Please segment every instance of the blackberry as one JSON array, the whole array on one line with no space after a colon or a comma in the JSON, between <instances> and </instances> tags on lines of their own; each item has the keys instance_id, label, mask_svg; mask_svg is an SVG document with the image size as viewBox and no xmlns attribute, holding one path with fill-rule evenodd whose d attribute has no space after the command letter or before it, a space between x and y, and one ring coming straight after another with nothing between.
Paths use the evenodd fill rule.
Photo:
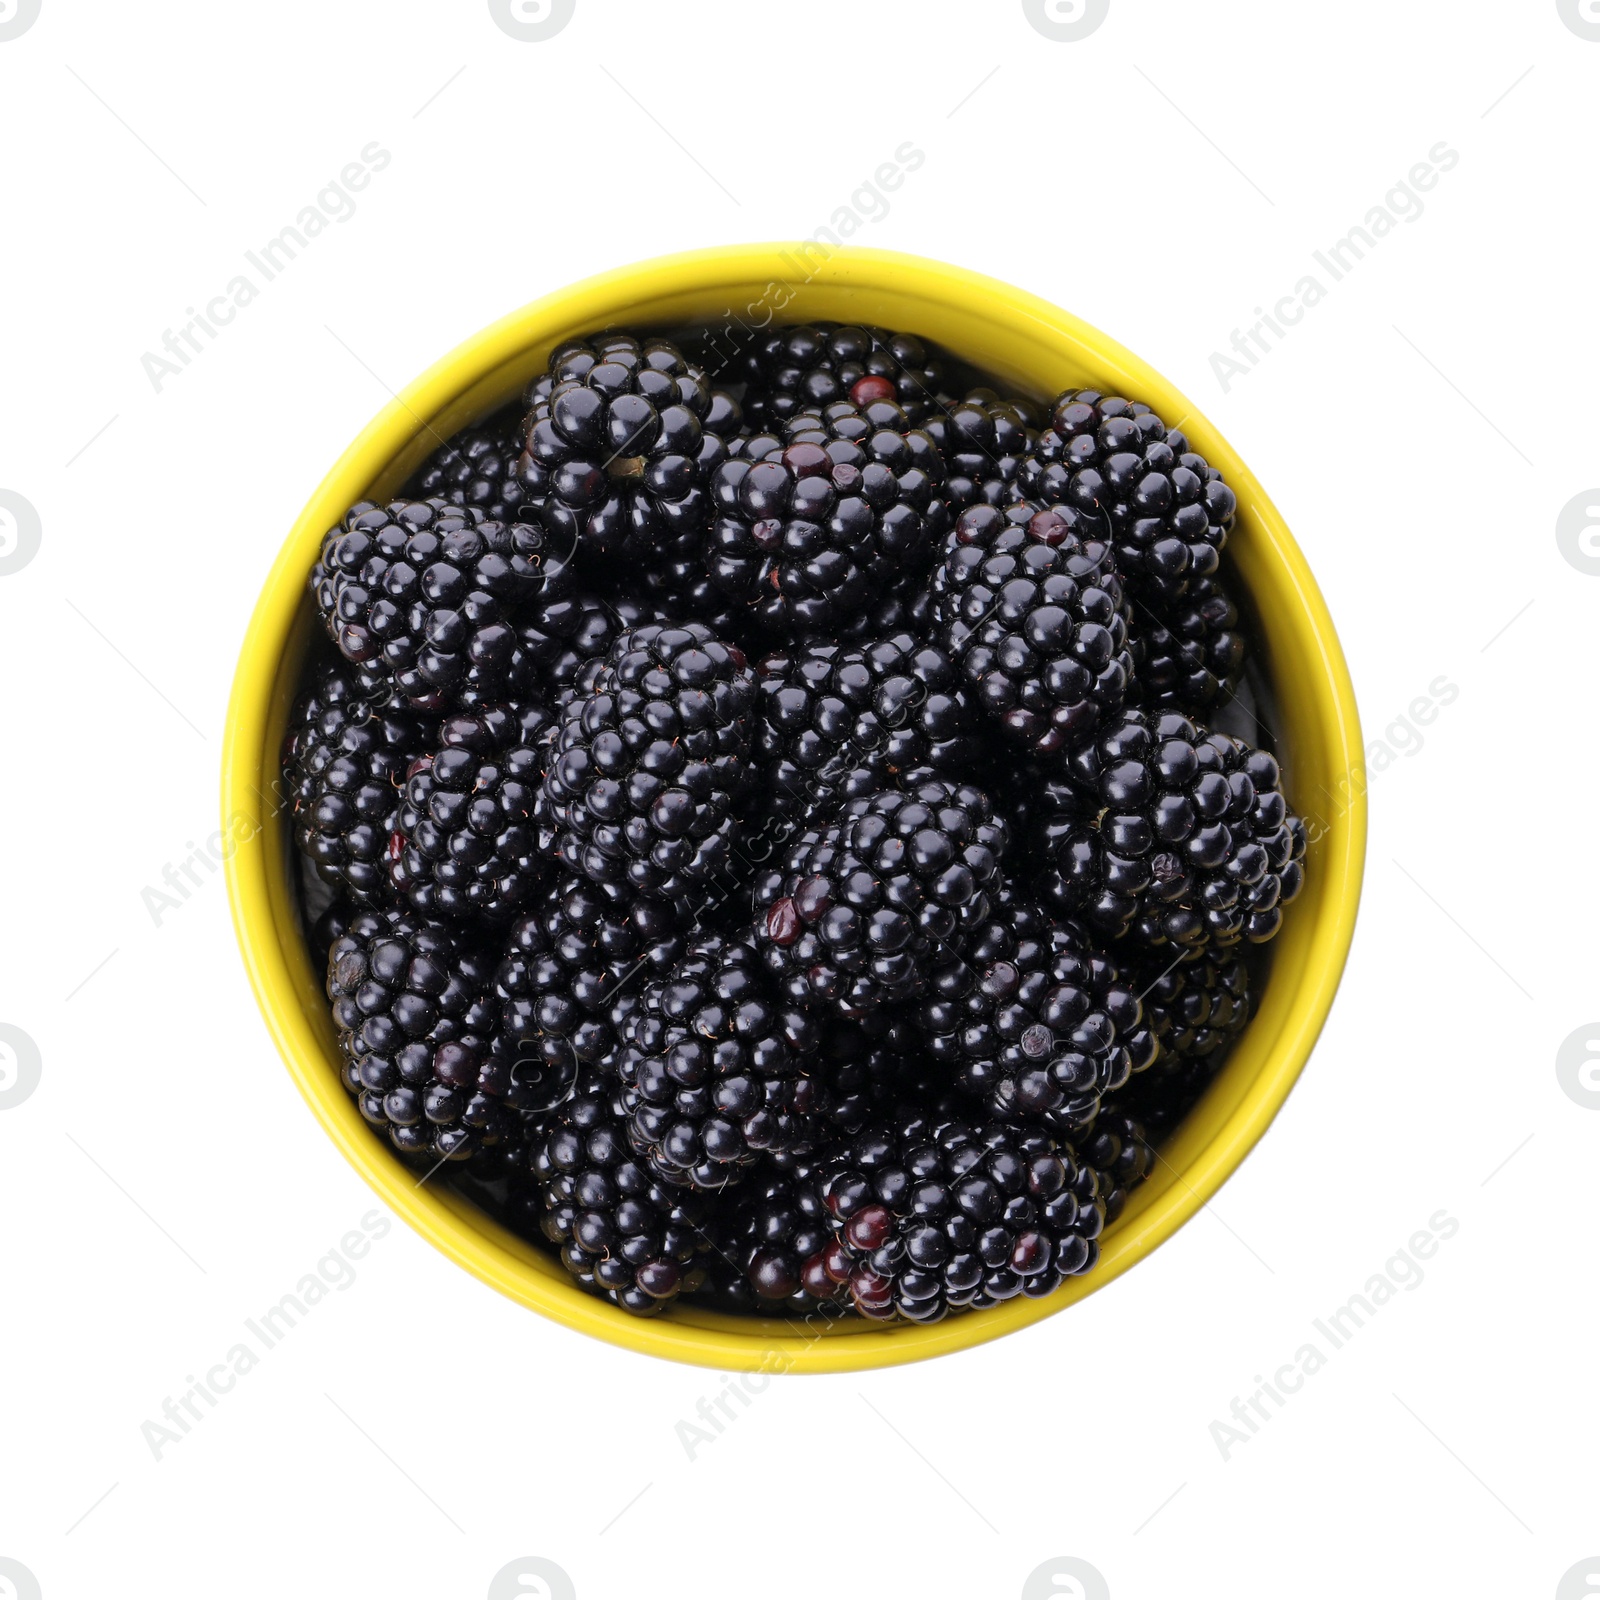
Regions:
<instances>
[{"instance_id":1,"label":"blackberry","mask_svg":"<svg viewBox=\"0 0 1600 1600\"><path fill-rule=\"evenodd\" d=\"M495 994L502 1003L503 1033L524 1063L538 1063L552 1095L575 1082L579 1068L597 1068L612 1054L618 1041L611 1020L613 1002L626 985L636 986L668 969L685 951L676 916L666 905L642 898L619 910L589 880L569 873L538 898L535 909L515 924L495 978Z\"/></svg>"},{"instance_id":2,"label":"blackberry","mask_svg":"<svg viewBox=\"0 0 1600 1600\"><path fill-rule=\"evenodd\" d=\"M704 1281L703 1257L709 1244L702 1231L704 1205L701 1197L662 1184L631 1150L622 1119L613 1107L611 1085L591 1074L580 1083L578 1094L555 1114L538 1144L514 1213L526 1228L531 1223L557 1248L563 1265L582 1287L637 1315L655 1315L682 1292L692 1291Z\"/></svg>"},{"instance_id":3,"label":"blackberry","mask_svg":"<svg viewBox=\"0 0 1600 1600\"><path fill-rule=\"evenodd\" d=\"M815 1047L817 1026L799 1009L782 1004L752 945L712 936L695 944L682 964L644 988L616 1063L633 1147L664 1182L700 1189L717 1190L735 1182L764 1152L794 1152L809 1144L819 1103L819 1087L804 1060Z\"/></svg>"},{"instance_id":4,"label":"blackberry","mask_svg":"<svg viewBox=\"0 0 1600 1600\"><path fill-rule=\"evenodd\" d=\"M815 1303L801 1284L805 1264L828 1247L832 1231L809 1165L781 1169L764 1161L753 1168L737 1188L711 1199L711 1214L706 1230L712 1246L707 1256L708 1290L729 1309L769 1313L777 1306L801 1314ZM823 1296L832 1299L836 1290L830 1280Z\"/></svg>"},{"instance_id":5,"label":"blackberry","mask_svg":"<svg viewBox=\"0 0 1600 1600\"><path fill-rule=\"evenodd\" d=\"M905 632L922 641L933 640L935 632L930 571L918 565L893 581L875 607L862 618L846 622L841 630L841 637L883 637Z\"/></svg>"},{"instance_id":6,"label":"blackberry","mask_svg":"<svg viewBox=\"0 0 1600 1600\"><path fill-rule=\"evenodd\" d=\"M542 881L548 870L533 817L553 721L541 706L492 708L448 717L441 726L437 752L417 758L409 768L389 845L389 869L393 884L417 911L427 916L505 922Z\"/></svg>"},{"instance_id":7,"label":"blackberry","mask_svg":"<svg viewBox=\"0 0 1600 1600\"><path fill-rule=\"evenodd\" d=\"M868 607L899 572L938 544L948 527L948 512L939 494L944 469L931 438L912 427L904 411L887 401L859 407L846 402L791 418L787 443L758 459L743 453L720 465L710 480L716 515L705 558L711 581L765 630L781 638L833 629Z\"/></svg>"},{"instance_id":8,"label":"blackberry","mask_svg":"<svg viewBox=\"0 0 1600 1600\"><path fill-rule=\"evenodd\" d=\"M552 695L572 685L585 664L605 655L618 636L630 628L656 620L651 609L625 597L603 599L591 593L578 592L565 599L541 607L537 616L519 623L518 642L527 674L522 681L523 694L530 699L537 693Z\"/></svg>"},{"instance_id":9,"label":"blackberry","mask_svg":"<svg viewBox=\"0 0 1600 1600\"><path fill-rule=\"evenodd\" d=\"M827 803L850 773L852 782L868 781L873 789L891 786L902 774L921 767L951 772L969 768L975 759L977 714L965 680L939 648L903 632L854 646L823 644L770 655L756 665L761 696L756 750L770 793L770 810L779 817L804 815Z\"/></svg>"},{"instance_id":10,"label":"blackberry","mask_svg":"<svg viewBox=\"0 0 1600 1600\"><path fill-rule=\"evenodd\" d=\"M619 636L594 679L595 687L565 708L544 781L542 802L556 831L555 848L564 862L622 900L645 894L673 900L706 884L728 859L736 821L732 802L748 780L756 694L754 675L740 650L722 643L703 627L692 624L679 628L650 625Z\"/></svg>"},{"instance_id":11,"label":"blackberry","mask_svg":"<svg viewBox=\"0 0 1600 1600\"><path fill-rule=\"evenodd\" d=\"M1165 1071L1183 1061L1207 1058L1225 1050L1244 1029L1251 1012L1250 975L1245 961L1236 952L1204 950L1173 961L1164 949L1153 952L1135 967L1135 977L1159 1052L1157 1064Z\"/></svg>"},{"instance_id":12,"label":"blackberry","mask_svg":"<svg viewBox=\"0 0 1600 1600\"><path fill-rule=\"evenodd\" d=\"M1110 958L1094 950L1080 927L1057 923L1025 902L1013 900L979 931L965 960L947 961L936 968L922 1016L932 1058L951 1069L960 1088L982 1099L993 1117L1039 1124L1071 1136L1092 1123L1105 1096L1151 1065L1157 1053L1156 1038L1144 1019L1137 991Z\"/></svg>"},{"instance_id":13,"label":"blackberry","mask_svg":"<svg viewBox=\"0 0 1600 1600\"><path fill-rule=\"evenodd\" d=\"M1236 512L1236 498L1217 471L1189 449L1187 438L1176 429L1168 429L1148 406L1086 389L1063 393L1017 480L1025 496L1041 502L1062 503L1103 520L1115 548L1117 568L1132 592L1175 601L1198 578L1214 576Z\"/></svg>"},{"instance_id":14,"label":"blackberry","mask_svg":"<svg viewBox=\"0 0 1600 1600\"><path fill-rule=\"evenodd\" d=\"M1155 1167L1157 1156L1143 1125L1130 1115L1108 1110L1097 1119L1092 1130L1078 1145L1079 1157L1099 1175L1107 1225L1113 1222L1121 1215L1131 1190L1148 1177Z\"/></svg>"},{"instance_id":15,"label":"blackberry","mask_svg":"<svg viewBox=\"0 0 1600 1600\"><path fill-rule=\"evenodd\" d=\"M932 1322L953 1311L994 1305L1023 1294L1036 1297L1052 1293L1068 1277L1087 1271L1098 1258L1097 1240L1104 1220L1097 1173L1077 1161L1070 1148L1041 1130L918 1117L905 1123L867 1130L829 1160L821 1193L835 1229L833 1242L804 1269L807 1286L830 1281L849 1294L856 1310L869 1319Z\"/></svg>"},{"instance_id":16,"label":"blackberry","mask_svg":"<svg viewBox=\"0 0 1600 1600\"><path fill-rule=\"evenodd\" d=\"M1129 711L1072 755L1067 771L1072 792L1052 791L1059 813L1043 825L1043 845L1051 868L1046 889L1057 904L1113 937L1132 931L1146 945L1219 948L1271 939L1281 926L1282 908L1302 887L1305 827L1287 808L1277 763L1270 755L1227 735L1211 733L1178 713Z\"/></svg>"},{"instance_id":17,"label":"blackberry","mask_svg":"<svg viewBox=\"0 0 1600 1600\"><path fill-rule=\"evenodd\" d=\"M536 512L518 472L523 443L520 411L501 414L455 435L432 454L415 476L407 492L415 500L438 498L479 512L487 520L505 522L534 519Z\"/></svg>"},{"instance_id":18,"label":"blackberry","mask_svg":"<svg viewBox=\"0 0 1600 1600\"><path fill-rule=\"evenodd\" d=\"M945 498L956 511L980 502L1002 509L1022 498L1016 487L1017 476L1037 439L1035 420L1024 407L1001 398L991 389L975 389L961 401L936 411L924 425L940 450L945 466Z\"/></svg>"},{"instance_id":19,"label":"blackberry","mask_svg":"<svg viewBox=\"0 0 1600 1600\"><path fill-rule=\"evenodd\" d=\"M516 663L515 611L532 603L563 598L571 579L564 563L551 560L546 535L530 524L481 521L480 513L436 499L378 506L360 501L325 538L310 583L327 630L346 659L390 678L409 703L420 710L439 711L466 690L481 698L502 695L514 686Z\"/></svg>"},{"instance_id":20,"label":"blackberry","mask_svg":"<svg viewBox=\"0 0 1600 1600\"><path fill-rule=\"evenodd\" d=\"M804 1005L830 1004L847 1017L862 1017L884 1004L916 999L924 990L937 953L959 955L988 914L990 891L998 885L1007 832L985 795L969 785L928 778L904 792L884 790L849 801L834 821L807 830L791 852L784 871L767 873L756 882L757 937L766 960L792 999Z\"/></svg>"},{"instance_id":21,"label":"blackberry","mask_svg":"<svg viewBox=\"0 0 1600 1600\"><path fill-rule=\"evenodd\" d=\"M344 1064L341 1076L367 1123L385 1132L404 1155L457 1160L498 1141L510 1124L503 1100L509 1086L491 1049L497 1020L489 994L493 963L453 929L401 911L359 913L329 948L326 985Z\"/></svg>"},{"instance_id":22,"label":"blackberry","mask_svg":"<svg viewBox=\"0 0 1600 1600\"><path fill-rule=\"evenodd\" d=\"M295 706L282 752L282 775L293 817L296 843L321 880L365 907L387 905L394 898L387 874L386 854L399 801L399 785L409 764L423 748L424 736L417 718L402 709L363 696L349 668L341 663L318 668L310 689Z\"/></svg>"},{"instance_id":23,"label":"blackberry","mask_svg":"<svg viewBox=\"0 0 1600 1600\"><path fill-rule=\"evenodd\" d=\"M1009 736L1036 754L1057 757L1084 739L1123 706L1132 670L1120 584L1093 524L1069 507L1020 502L1003 510L984 504L968 508L959 518L934 581L933 604L942 643L977 687L981 700Z\"/></svg>"},{"instance_id":24,"label":"blackberry","mask_svg":"<svg viewBox=\"0 0 1600 1600\"><path fill-rule=\"evenodd\" d=\"M537 503L542 521L563 548L593 556L624 555L648 561L697 542L707 520L706 479L727 453L727 440L738 433L741 418L737 402L712 390L705 374L666 341L613 333L564 345L553 354L546 378L532 390L520 471L525 488Z\"/></svg>"},{"instance_id":25,"label":"blackberry","mask_svg":"<svg viewBox=\"0 0 1600 1600\"><path fill-rule=\"evenodd\" d=\"M762 341L734 374L748 384L745 407L754 426L781 425L800 411L847 399L859 402L895 400L916 420L931 412L945 382L945 364L913 335L851 325L816 323L781 328Z\"/></svg>"},{"instance_id":26,"label":"blackberry","mask_svg":"<svg viewBox=\"0 0 1600 1600\"><path fill-rule=\"evenodd\" d=\"M1237 608L1217 578L1196 578L1182 598L1157 610L1138 607L1130 633L1135 670L1129 701L1145 708L1168 708L1199 716L1234 695L1247 650Z\"/></svg>"},{"instance_id":27,"label":"blackberry","mask_svg":"<svg viewBox=\"0 0 1600 1600\"><path fill-rule=\"evenodd\" d=\"M1225 1058L1221 1052L1206 1056L1169 1062L1133 1080L1107 1109L1136 1118L1153 1144L1166 1140L1184 1120L1218 1073Z\"/></svg>"}]
</instances>

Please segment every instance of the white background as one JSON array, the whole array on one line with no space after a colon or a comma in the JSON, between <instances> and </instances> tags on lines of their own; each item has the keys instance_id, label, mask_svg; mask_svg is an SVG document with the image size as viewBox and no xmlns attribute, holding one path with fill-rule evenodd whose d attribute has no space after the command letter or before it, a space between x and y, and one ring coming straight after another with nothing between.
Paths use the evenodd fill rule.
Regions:
<instances>
[{"instance_id":1,"label":"white background","mask_svg":"<svg viewBox=\"0 0 1600 1600\"><path fill-rule=\"evenodd\" d=\"M0 583L5 902L0 1018L38 1043L41 1085L0 1117L0 1555L28 1568L43 1594L480 1596L513 1557L557 1562L579 1595L1015 1594L1052 1557L1092 1562L1114 1596L1552 1595L1572 1564L1597 1553L1594 1189L1600 1118L1560 1089L1558 1045L1594 1017L1596 855L1578 808L1593 790L1597 580L1559 555L1558 512L1600 479L1593 120L1600 49L1564 24L1554 0L1287 7L1272 0L1121 0L1082 43L1047 41L1015 2L588 0L548 43L515 42L482 4L44 4L35 26L0 47L0 484L38 509L41 551ZM139 1431L375 1204L300 1103L253 1007L217 878L154 926L140 893L214 828L224 702L246 619L278 544L316 480L394 388L508 308L593 271L679 247L810 234L906 139L927 161L855 237L980 268L1068 307L1146 356L1210 413L1275 496L1319 577L1348 652L1369 738L1402 752L1372 778L1372 837L1360 930L1331 1023L1286 1110L1212 1207L1132 1274L1063 1316L971 1353L880 1374L781 1381L691 1463L674 1432L719 1378L592 1344L500 1299L397 1225L317 1311L158 1463ZM160 394L140 362L372 140L393 154L349 219L329 229ZM1209 360L1443 140L1460 163L1273 353L1223 393ZM1289 1404L1225 1462L1209 1429L1442 1208L1459 1232ZM1459 692L1426 728L1398 721L1441 675Z\"/></svg>"}]
</instances>

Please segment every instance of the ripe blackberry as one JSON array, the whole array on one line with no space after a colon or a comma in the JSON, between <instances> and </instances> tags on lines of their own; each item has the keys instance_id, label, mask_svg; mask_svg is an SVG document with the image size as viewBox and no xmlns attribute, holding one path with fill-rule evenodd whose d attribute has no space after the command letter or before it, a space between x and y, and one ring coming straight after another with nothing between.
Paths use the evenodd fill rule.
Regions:
<instances>
[{"instance_id":1,"label":"ripe blackberry","mask_svg":"<svg viewBox=\"0 0 1600 1600\"><path fill-rule=\"evenodd\" d=\"M738 433L741 419L737 402L712 390L705 374L666 341L612 333L564 345L553 354L546 379L532 389L520 469L523 484L560 547L594 556L629 556L647 561L698 541L707 519L706 479L727 453L727 440Z\"/></svg>"},{"instance_id":2,"label":"ripe blackberry","mask_svg":"<svg viewBox=\"0 0 1600 1600\"><path fill-rule=\"evenodd\" d=\"M389 870L393 884L418 912L430 917L506 922L544 879L548 869L533 815L546 760L552 719L541 706L497 707L444 719L436 753L419 757L409 767L389 846Z\"/></svg>"},{"instance_id":3,"label":"ripe blackberry","mask_svg":"<svg viewBox=\"0 0 1600 1600\"><path fill-rule=\"evenodd\" d=\"M1251 987L1248 966L1236 952L1204 950L1174 961L1164 949L1153 952L1134 967L1134 980L1142 994L1146 1015L1159 1048L1157 1067L1166 1071L1181 1062L1209 1057L1226 1049L1243 1030L1251 1013Z\"/></svg>"},{"instance_id":4,"label":"ripe blackberry","mask_svg":"<svg viewBox=\"0 0 1600 1600\"><path fill-rule=\"evenodd\" d=\"M1023 406L1000 398L993 390L975 389L961 401L934 412L924 426L941 451L945 468L945 498L956 511L981 502L1002 510L1022 497L1015 487L1019 471L1037 439L1035 420Z\"/></svg>"},{"instance_id":5,"label":"ripe blackberry","mask_svg":"<svg viewBox=\"0 0 1600 1600\"><path fill-rule=\"evenodd\" d=\"M532 1223L558 1250L563 1265L582 1287L637 1315L655 1315L682 1292L690 1292L704 1282L704 1203L700 1196L662 1184L632 1152L622 1120L612 1104L612 1088L606 1080L591 1074L580 1083L577 1095L554 1115L542 1140L536 1145L526 1187L519 1196L515 1212L525 1227Z\"/></svg>"},{"instance_id":6,"label":"ripe blackberry","mask_svg":"<svg viewBox=\"0 0 1600 1600\"><path fill-rule=\"evenodd\" d=\"M297 846L323 882L364 906L384 906L394 899L387 873L386 853L399 801L399 785L409 764L424 747L424 735L415 715L363 696L349 667L341 663L321 667L294 710L282 752L282 776L293 816Z\"/></svg>"},{"instance_id":7,"label":"ripe blackberry","mask_svg":"<svg viewBox=\"0 0 1600 1600\"><path fill-rule=\"evenodd\" d=\"M630 1139L635 1150L665 1182L714 1191L735 1182L765 1152L797 1152L811 1141L820 1088L805 1062L816 1043L817 1027L800 1009L782 1004L752 945L713 936L694 944L685 960L664 977L645 985L617 1060Z\"/></svg>"},{"instance_id":8,"label":"ripe blackberry","mask_svg":"<svg viewBox=\"0 0 1600 1600\"><path fill-rule=\"evenodd\" d=\"M1131 930L1147 945L1226 948L1244 940L1257 944L1273 937L1281 924L1283 907L1301 889L1306 838L1302 821L1290 813L1281 789L1278 764L1270 755L1227 735L1208 732L1178 713L1129 711L1072 755L1067 770L1072 792L1053 791L1059 813L1043 827L1043 845L1050 868L1046 890L1057 904L1113 938Z\"/></svg>"},{"instance_id":9,"label":"ripe blackberry","mask_svg":"<svg viewBox=\"0 0 1600 1600\"><path fill-rule=\"evenodd\" d=\"M978 688L982 702L1011 737L1035 753L1056 757L1080 742L1123 706L1134 662L1128 648L1121 587L1095 526L1067 506L1045 508L1023 501L1002 511L984 503L967 509L958 520L934 582L933 604L942 643Z\"/></svg>"},{"instance_id":10,"label":"ripe blackberry","mask_svg":"<svg viewBox=\"0 0 1600 1600\"><path fill-rule=\"evenodd\" d=\"M534 519L537 514L517 469L523 449L521 412L511 410L457 434L435 451L414 477L407 492L413 500L436 498L477 511L487 520L506 522Z\"/></svg>"},{"instance_id":11,"label":"ripe blackberry","mask_svg":"<svg viewBox=\"0 0 1600 1600\"><path fill-rule=\"evenodd\" d=\"M759 458L743 453L720 465L710 480L715 516L705 560L712 582L767 631L784 638L833 629L867 608L898 574L939 543L948 527L948 511L939 495L944 470L935 444L893 403L878 402L862 407L846 402L791 418L787 443Z\"/></svg>"},{"instance_id":12,"label":"ripe blackberry","mask_svg":"<svg viewBox=\"0 0 1600 1600\"><path fill-rule=\"evenodd\" d=\"M895 400L916 420L929 413L945 384L945 364L913 335L851 325L820 323L785 327L765 338L734 375L747 382L746 411L754 427L780 425L799 412L842 400Z\"/></svg>"},{"instance_id":13,"label":"ripe blackberry","mask_svg":"<svg viewBox=\"0 0 1600 1600\"><path fill-rule=\"evenodd\" d=\"M457 931L406 912L366 912L357 915L329 950L326 985L344 1063L342 1078L368 1124L383 1130L404 1155L457 1160L498 1141L509 1125L504 1097L509 1086L491 1049L497 1020L489 992L493 964Z\"/></svg>"},{"instance_id":14,"label":"ripe blackberry","mask_svg":"<svg viewBox=\"0 0 1600 1600\"><path fill-rule=\"evenodd\" d=\"M1130 634L1135 670L1129 701L1144 708L1168 708L1199 716L1234 694L1247 650L1237 608L1217 578L1196 578L1182 598L1158 609L1136 606Z\"/></svg>"},{"instance_id":15,"label":"ripe blackberry","mask_svg":"<svg viewBox=\"0 0 1600 1600\"><path fill-rule=\"evenodd\" d=\"M360 501L325 538L310 583L328 633L347 660L388 676L414 708L438 712L467 689L480 699L506 695L514 685L516 659L515 611L531 603L562 599L571 580L564 563L552 560L545 533L529 524L482 521L479 512L435 499L379 506Z\"/></svg>"},{"instance_id":16,"label":"ripe blackberry","mask_svg":"<svg viewBox=\"0 0 1600 1600\"><path fill-rule=\"evenodd\" d=\"M774 816L789 817L814 811L840 790L847 773L876 789L892 786L904 774L919 767L951 772L969 769L975 759L977 714L964 679L941 649L901 632L853 646L820 644L770 655L756 665L761 696L756 745Z\"/></svg>"},{"instance_id":17,"label":"ripe blackberry","mask_svg":"<svg viewBox=\"0 0 1600 1600\"><path fill-rule=\"evenodd\" d=\"M732 802L748 780L756 695L755 678L739 649L724 644L703 627L693 624L678 628L649 625L619 636L594 678L595 687L566 706L544 781L542 802L556 831L555 846L562 860L621 900L644 894L674 900L707 883L728 858L736 821Z\"/></svg>"},{"instance_id":18,"label":"ripe blackberry","mask_svg":"<svg viewBox=\"0 0 1600 1600\"><path fill-rule=\"evenodd\" d=\"M1060 503L1105 520L1115 548L1117 569L1132 592L1175 601L1195 579L1213 576L1236 513L1236 498L1217 471L1191 450L1183 433L1166 427L1147 405L1080 389L1062 394L1018 479L1023 495L1042 503Z\"/></svg>"},{"instance_id":19,"label":"ripe blackberry","mask_svg":"<svg viewBox=\"0 0 1600 1600\"><path fill-rule=\"evenodd\" d=\"M841 629L841 637L883 637L905 632L922 641L932 640L936 633L932 601L931 571L919 564L894 580L874 608L862 618L846 622Z\"/></svg>"},{"instance_id":20,"label":"ripe blackberry","mask_svg":"<svg viewBox=\"0 0 1600 1600\"><path fill-rule=\"evenodd\" d=\"M906 1123L866 1131L828 1161L822 1199L836 1229L831 1244L805 1266L804 1283L846 1287L857 1312L873 1320L935 1321L949 1312L997 1304L1021 1294L1043 1297L1095 1264L1103 1218L1097 1173L1077 1161L1070 1148L1041 1130L918 1117Z\"/></svg>"},{"instance_id":21,"label":"ripe blackberry","mask_svg":"<svg viewBox=\"0 0 1600 1600\"><path fill-rule=\"evenodd\" d=\"M1007 832L985 795L972 786L929 778L904 791L881 791L849 801L834 821L807 830L791 851L784 871L765 874L756 884L757 938L765 958L791 998L804 1005L830 1004L847 1017L862 1017L884 1004L916 999L924 990L937 954L960 955L989 912L989 892L998 885Z\"/></svg>"},{"instance_id":22,"label":"ripe blackberry","mask_svg":"<svg viewBox=\"0 0 1600 1600\"><path fill-rule=\"evenodd\" d=\"M781 1169L764 1160L755 1166L735 1190L710 1198L710 1216L705 1230L712 1244L707 1256L707 1291L729 1309L769 1314L778 1306L791 1313L802 1313L815 1303L801 1284L806 1262L829 1246L832 1231L810 1168L807 1164ZM831 1281L826 1288L827 1299L835 1294Z\"/></svg>"},{"instance_id":23,"label":"ripe blackberry","mask_svg":"<svg viewBox=\"0 0 1600 1600\"><path fill-rule=\"evenodd\" d=\"M568 873L537 899L534 910L515 924L495 977L495 994L502 1004L503 1033L524 1063L540 1063L552 1093L574 1082L580 1068L597 1068L614 1050L618 1041L611 1020L613 1003L625 986L638 986L669 969L685 952L675 913L659 902L642 898L619 910L587 879Z\"/></svg>"},{"instance_id":24,"label":"ripe blackberry","mask_svg":"<svg viewBox=\"0 0 1600 1600\"><path fill-rule=\"evenodd\" d=\"M950 1069L961 1089L982 1099L993 1117L1039 1124L1063 1134L1073 1135L1093 1122L1103 1098L1152 1064L1157 1052L1156 1038L1144 1018L1137 992L1112 959L1093 949L1081 927L1056 922L1024 901L1012 899L978 933L965 960L946 961L936 969L922 1016L932 1058Z\"/></svg>"},{"instance_id":25,"label":"ripe blackberry","mask_svg":"<svg viewBox=\"0 0 1600 1600\"><path fill-rule=\"evenodd\" d=\"M1077 1144L1079 1158L1098 1173L1107 1224L1116 1221L1125 1207L1130 1192L1148 1177L1155 1168L1157 1157L1143 1125L1134 1118L1121 1112L1106 1110L1096 1121L1092 1130Z\"/></svg>"}]
</instances>

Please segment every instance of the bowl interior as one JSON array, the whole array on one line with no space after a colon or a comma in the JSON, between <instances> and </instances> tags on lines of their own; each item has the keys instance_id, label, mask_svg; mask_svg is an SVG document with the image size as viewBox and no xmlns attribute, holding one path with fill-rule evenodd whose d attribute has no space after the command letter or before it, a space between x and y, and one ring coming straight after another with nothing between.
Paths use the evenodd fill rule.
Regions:
<instances>
[{"instance_id":1,"label":"bowl interior","mask_svg":"<svg viewBox=\"0 0 1600 1600\"><path fill-rule=\"evenodd\" d=\"M240 944L262 1008L293 1077L336 1144L388 1203L429 1240L496 1289L574 1328L655 1355L733 1369L842 1370L913 1360L976 1344L1052 1314L1109 1282L1170 1235L1212 1195L1265 1129L1304 1064L1338 985L1354 924L1366 830L1359 730L1349 678L1321 596L1281 517L1225 441L1186 399L1131 353L1066 313L1012 287L943 264L882 252L789 245L705 251L622 269L539 300L468 341L387 406L327 476L290 534L261 598L244 647L229 713L223 796L230 886ZM335 1032L300 923L277 756L316 623L305 585L323 534L355 499L390 497L445 438L516 398L562 340L613 326L659 328L732 323L750 330L813 319L884 324L931 339L1005 384L1037 397L1085 384L1144 400L1224 474L1240 501L1228 555L1257 615L1257 647L1275 704L1271 719L1288 795L1310 831L1305 890L1286 915L1256 1016L1199 1104L1163 1147L1157 1167L1105 1235L1097 1268L1052 1294L925 1326L872 1326L820 1314L805 1322L735 1317L680 1304L645 1322L583 1294L553 1258L513 1235L463 1195L437 1180L421 1183L364 1123L337 1079Z\"/></svg>"}]
</instances>

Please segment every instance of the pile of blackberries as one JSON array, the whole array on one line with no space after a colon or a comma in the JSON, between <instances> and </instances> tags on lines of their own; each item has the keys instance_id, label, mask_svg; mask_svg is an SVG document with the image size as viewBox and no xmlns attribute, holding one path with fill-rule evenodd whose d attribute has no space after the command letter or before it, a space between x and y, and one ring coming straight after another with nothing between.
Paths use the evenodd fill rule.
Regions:
<instances>
[{"instance_id":1,"label":"pile of blackberries","mask_svg":"<svg viewBox=\"0 0 1600 1600\"><path fill-rule=\"evenodd\" d=\"M741 344L722 328L667 339L612 331L558 348L519 406L440 444L401 499L355 505L324 540L310 587L329 642L312 660L282 755L313 943L324 962L346 1085L365 1119L425 1176L447 1175L529 1237L546 1241L582 1286L637 1314L679 1297L792 1316L821 1306L916 1322L1051 1290L1095 1263L1098 1239L1249 1020L1254 946L1272 938L1301 883L1305 837L1257 731L1246 637L1222 559L1236 504L1222 477L1144 405L1091 390L1068 391L1042 412L907 333L814 324Z\"/></svg>"}]
</instances>

